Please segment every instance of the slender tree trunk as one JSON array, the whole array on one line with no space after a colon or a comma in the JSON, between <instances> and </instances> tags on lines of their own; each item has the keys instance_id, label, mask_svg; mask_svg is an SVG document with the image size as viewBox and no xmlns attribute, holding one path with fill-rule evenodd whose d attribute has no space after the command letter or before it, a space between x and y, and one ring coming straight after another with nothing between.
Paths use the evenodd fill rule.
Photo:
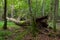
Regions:
<instances>
[{"instance_id":1,"label":"slender tree trunk","mask_svg":"<svg viewBox=\"0 0 60 40\"><path fill-rule=\"evenodd\" d=\"M43 17L45 14L45 10L44 12L45 8L45 0L43 0L42 3L41 13Z\"/></svg>"},{"instance_id":2,"label":"slender tree trunk","mask_svg":"<svg viewBox=\"0 0 60 40\"><path fill-rule=\"evenodd\" d=\"M4 22L3 29L7 29L7 21L6 17L7 7L7 0L4 0L5 4L4 2L5 6L4 4Z\"/></svg>"},{"instance_id":3,"label":"slender tree trunk","mask_svg":"<svg viewBox=\"0 0 60 40\"><path fill-rule=\"evenodd\" d=\"M36 6L35 10L36 9L35 13L35 17L36 19L36 15L38 10L37 6L38 8L38 0L36 0Z\"/></svg>"},{"instance_id":4,"label":"slender tree trunk","mask_svg":"<svg viewBox=\"0 0 60 40\"><path fill-rule=\"evenodd\" d=\"M20 20L20 16L18 16L17 20Z\"/></svg>"},{"instance_id":5,"label":"slender tree trunk","mask_svg":"<svg viewBox=\"0 0 60 40\"><path fill-rule=\"evenodd\" d=\"M11 5L11 18L15 17L14 16L13 12L14 10L14 5Z\"/></svg>"},{"instance_id":6,"label":"slender tree trunk","mask_svg":"<svg viewBox=\"0 0 60 40\"><path fill-rule=\"evenodd\" d=\"M58 10L58 8L59 0L55 0L54 3L54 13L53 18L54 22L53 23L55 33L56 31L56 23L57 19L56 21Z\"/></svg>"},{"instance_id":7,"label":"slender tree trunk","mask_svg":"<svg viewBox=\"0 0 60 40\"><path fill-rule=\"evenodd\" d=\"M31 4L31 0L28 0L29 9L30 15L31 17L32 15L32 9Z\"/></svg>"},{"instance_id":8,"label":"slender tree trunk","mask_svg":"<svg viewBox=\"0 0 60 40\"><path fill-rule=\"evenodd\" d=\"M32 32L32 36L34 36L35 38L37 29L36 27L36 23L33 13L32 15L32 11L31 0L28 0L29 9L31 20L31 24L32 28L31 26Z\"/></svg>"},{"instance_id":9,"label":"slender tree trunk","mask_svg":"<svg viewBox=\"0 0 60 40\"><path fill-rule=\"evenodd\" d=\"M50 15L49 13L50 17L50 20L52 20L53 14L54 2L55 1L51 0L50 7Z\"/></svg>"},{"instance_id":10,"label":"slender tree trunk","mask_svg":"<svg viewBox=\"0 0 60 40\"><path fill-rule=\"evenodd\" d=\"M31 4L31 0L28 0L29 11L30 15L31 23L33 20L32 9Z\"/></svg>"}]
</instances>

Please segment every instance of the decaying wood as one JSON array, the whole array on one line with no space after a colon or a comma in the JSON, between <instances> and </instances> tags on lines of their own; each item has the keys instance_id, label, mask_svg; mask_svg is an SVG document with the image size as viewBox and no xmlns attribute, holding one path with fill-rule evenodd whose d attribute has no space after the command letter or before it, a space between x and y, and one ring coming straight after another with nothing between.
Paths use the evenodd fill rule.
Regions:
<instances>
[{"instance_id":1,"label":"decaying wood","mask_svg":"<svg viewBox=\"0 0 60 40\"><path fill-rule=\"evenodd\" d=\"M36 24L37 28L47 28L48 24L47 25L48 16L42 16L44 17L36 18ZM30 18L28 21L28 19L23 21L20 21L16 19L7 17L6 16L7 20L14 22L16 25L21 26L29 26L31 22Z\"/></svg>"},{"instance_id":2,"label":"decaying wood","mask_svg":"<svg viewBox=\"0 0 60 40\"><path fill-rule=\"evenodd\" d=\"M8 20L13 22L17 25L22 26L26 26L30 24L30 20L19 21L19 20L12 18L6 17L7 19Z\"/></svg>"}]
</instances>

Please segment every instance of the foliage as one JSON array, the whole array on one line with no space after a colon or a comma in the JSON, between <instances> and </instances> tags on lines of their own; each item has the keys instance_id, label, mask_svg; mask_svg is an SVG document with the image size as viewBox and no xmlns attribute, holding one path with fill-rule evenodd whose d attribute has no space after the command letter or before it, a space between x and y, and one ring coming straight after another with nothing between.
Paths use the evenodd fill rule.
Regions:
<instances>
[{"instance_id":1,"label":"foliage","mask_svg":"<svg viewBox=\"0 0 60 40\"><path fill-rule=\"evenodd\" d=\"M8 31L0 30L0 40L5 40L5 37L7 37L13 34L11 33L13 32Z\"/></svg>"},{"instance_id":2,"label":"foliage","mask_svg":"<svg viewBox=\"0 0 60 40\"><path fill-rule=\"evenodd\" d=\"M16 25L12 22L8 22L7 25L9 27L15 27ZM0 21L0 27L1 29L4 23L4 21Z\"/></svg>"}]
</instances>

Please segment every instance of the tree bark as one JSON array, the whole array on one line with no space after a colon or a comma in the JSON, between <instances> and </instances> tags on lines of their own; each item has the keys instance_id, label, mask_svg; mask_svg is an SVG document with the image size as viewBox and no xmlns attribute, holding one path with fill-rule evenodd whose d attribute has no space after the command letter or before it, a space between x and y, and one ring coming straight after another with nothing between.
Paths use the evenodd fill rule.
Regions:
<instances>
[{"instance_id":1,"label":"tree bark","mask_svg":"<svg viewBox=\"0 0 60 40\"><path fill-rule=\"evenodd\" d=\"M53 23L55 33L56 31L56 23L57 19L56 21L58 10L58 8L59 0L55 0L54 3L54 13L53 18L54 22Z\"/></svg>"},{"instance_id":2,"label":"tree bark","mask_svg":"<svg viewBox=\"0 0 60 40\"><path fill-rule=\"evenodd\" d=\"M4 2L5 6L4 4L4 16L3 14L4 18L4 22L3 29L7 29L7 21L6 17L7 9L7 0L4 0L5 4Z\"/></svg>"},{"instance_id":3,"label":"tree bark","mask_svg":"<svg viewBox=\"0 0 60 40\"><path fill-rule=\"evenodd\" d=\"M6 17L8 21L11 21L15 23L16 25L21 26L28 26L29 23L30 25L30 20L25 20L23 21L17 20L13 18Z\"/></svg>"},{"instance_id":4,"label":"tree bark","mask_svg":"<svg viewBox=\"0 0 60 40\"><path fill-rule=\"evenodd\" d=\"M12 3L11 8L11 16L13 19L14 16L14 12L13 14L14 10L14 5Z\"/></svg>"},{"instance_id":5,"label":"tree bark","mask_svg":"<svg viewBox=\"0 0 60 40\"><path fill-rule=\"evenodd\" d=\"M41 12L42 16L46 15L45 12L45 0L42 1L42 5Z\"/></svg>"}]
</instances>

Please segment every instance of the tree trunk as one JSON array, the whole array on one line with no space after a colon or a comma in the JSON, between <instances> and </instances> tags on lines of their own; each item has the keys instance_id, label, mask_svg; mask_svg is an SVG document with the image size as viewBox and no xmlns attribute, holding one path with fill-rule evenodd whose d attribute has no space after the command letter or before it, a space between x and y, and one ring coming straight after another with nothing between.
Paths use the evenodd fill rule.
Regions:
<instances>
[{"instance_id":1,"label":"tree trunk","mask_svg":"<svg viewBox=\"0 0 60 40\"><path fill-rule=\"evenodd\" d=\"M12 19L14 16L13 11L14 13L14 5L11 5L11 15Z\"/></svg>"},{"instance_id":2,"label":"tree trunk","mask_svg":"<svg viewBox=\"0 0 60 40\"><path fill-rule=\"evenodd\" d=\"M5 4L4 9L4 22L3 29L7 29L7 21L6 17L7 7L7 0L4 0L5 3L3 4Z\"/></svg>"},{"instance_id":3,"label":"tree trunk","mask_svg":"<svg viewBox=\"0 0 60 40\"><path fill-rule=\"evenodd\" d=\"M58 8L59 0L55 0L54 3L54 13L53 18L54 22L53 23L55 33L56 31L56 23L57 19L56 21L58 10Z\"/></svg>"},{"instance_id":4,"label":"tree trunk","mask_svg":"<svg viewBox=\"0 0 60 40\"><path fill-rule=\"evenodd\" d=\"M44 12L45 8L45 0L43 0L42 3L41 13L43 17L45 14L45 10Z\"/></svg>"},{"instance_id":5,"label":"tree trunk","mask_svg":"<svg viewBox=\"0 0 60 40\"><path fill-rule=\"evenodd\" d=\"M28 26L29 23L30 25L30 20L26 20L22 21L12 18L6 17L8 21L12 21L13 22L17 25L20 26Z\"/></svg>"},{"instance_id":6,"label":"tree trunk","mask_svg":"<svg viewBox=\"0 0 60 40\"><path fill-rule=\"evenodd\" d=\"M50 20L52 20L53 14L54 2L55 1L51 0L50 7L50 15L49 13Z\"/></svg>"}]
</instances>

